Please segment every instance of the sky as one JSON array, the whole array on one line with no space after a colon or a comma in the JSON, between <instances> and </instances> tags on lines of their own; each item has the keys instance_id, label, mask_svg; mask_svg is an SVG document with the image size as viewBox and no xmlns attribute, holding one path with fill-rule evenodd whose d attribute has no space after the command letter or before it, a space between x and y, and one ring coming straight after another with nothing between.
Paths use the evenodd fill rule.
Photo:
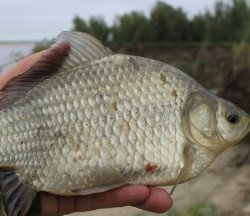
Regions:
<instances>
[{"instance_id":1,"label":"sky","mask_svg":"<svg viewBox=\"0 0 250 216\"><path fill-rule=\"evenodd\" d=\"M146 15L148 15L153 6L158 0L1 0L0 13L0 41L18 41L27 40L38 41L46 38L49 39L55 38L62 30L70 30L72 27L72 20L77 15L87 20L91 16L102 16L109 25L113 23L116 17L132 10L140 11ZM189 17L191 17L196 14L204 12L205 9L212 9L216 0L161 0L175 7L182 7Z\"/></svg>"}]
</instances>

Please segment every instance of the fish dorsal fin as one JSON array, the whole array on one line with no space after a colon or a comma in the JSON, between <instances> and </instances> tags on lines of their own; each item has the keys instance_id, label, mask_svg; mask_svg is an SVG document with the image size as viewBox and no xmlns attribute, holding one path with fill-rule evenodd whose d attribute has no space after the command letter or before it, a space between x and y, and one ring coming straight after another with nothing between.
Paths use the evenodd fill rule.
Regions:
<instances>
[{"instance_id":1,"label":"fish dorsal fin","mask_svg":"<svg viewBox=\"0 0 250 216\"><path fill-rule=\"evenodd\" d=\"M9 216L25 216L29 210L34 199L37 193L37 192L29 188L19 181L19 179L16 174L12 171L4 170L6 171L0 171L0 184L1 194L3 198L3 202L5 209L5 213Z\"/></svg>"},{"instance_id":2,"label":"fish dorsal fin","mask_svg":"<svg viewBox=\"0 0 250 216\"><path fill-rule=\"evenodd\" d=\"M70 71L74 68L78 66L83 65L93 60L99 59L112 54L112 52L107 48L99 41L93 37L85 33L79 32L62 32L58 37L56 43L50 47L34 65L30 69L23 73L12 78L6 82L4 86L0 90L0 109L3 109L24 96L26 92L39 83L58 73ZM4 79L0 75L0 79Z\"/></svg>"},{"instance_id":3,"label":"fish dorsal fin","mask_svg":"<svg viewBox=\"0 0 250 216\"><path fill-rule=\"evenodd\" d=\"M70 48L69 43L61 41L57 43L47 50L41 57L30 69L23 73L12 78L6 82L4 86L0 90L0 109L3 109L24 96L26 92L39 83L52 76L56 74L61 67L65 59L68 55ZM0 75L0 79L2 78Z\"/></svg>"},{"instance_id":4,"label":"fish dorsal fin","mask_svg":"<svg viewBox=\"0 0 250 216\"><path fill-rule=\"evenodd\" d=\"M67 42L70 44L70 51L69 56L65 61L60 71L66 71L70 69L79 65L82 65L89 62L93 60L100 59L106 56L113 54L113 52L109 49L104 46L101 42L92 36L86 33L80 32L69 32L65 31L60 34L57 38L58 42L62 41Z\"/></svg>"}]
</instances>

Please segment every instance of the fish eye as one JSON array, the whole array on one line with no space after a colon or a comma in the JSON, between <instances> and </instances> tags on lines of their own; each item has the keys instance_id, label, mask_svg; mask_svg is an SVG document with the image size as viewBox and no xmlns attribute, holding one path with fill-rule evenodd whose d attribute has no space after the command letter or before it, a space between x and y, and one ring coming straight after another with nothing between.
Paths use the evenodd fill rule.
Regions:
<instances>
[{"instance_id":1,"label":"fish eye","mask_svg":"<svg viewBox=\"0 0 250 216\"><path fill-rule=\"evenodd\" d=\"M232 124L237 124L239 121L239 116L236 114L229 114L227 117L227 121Z\"/></svg>"}]
</instances>

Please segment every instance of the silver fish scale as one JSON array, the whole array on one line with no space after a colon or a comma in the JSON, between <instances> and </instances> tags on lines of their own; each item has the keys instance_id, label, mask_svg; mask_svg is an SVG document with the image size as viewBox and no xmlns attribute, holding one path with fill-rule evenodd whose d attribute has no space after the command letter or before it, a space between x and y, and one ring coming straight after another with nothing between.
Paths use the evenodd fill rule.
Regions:
<instances>
[{"instance_id":1,"label":"silver fish scale","mask_svg":"<svg viewBox=\"0 0 250 216\"><path fill-rule=\"evenodd\" d=\"M58 74L34 87L25 96L10 107L0 112L1 129L0 134L0 166L14 167L20 179L27 184L38 190L43 190L59 194L73 194L72 190L89 188L104 185L135 183L157 184L157 185L174 183L184 163L182 154L186 141L181 125L181 114L186 101L192 91L199 89L200 85L186 75L170 66L151 60L123 55L111 55L76 68L72 71Z\"/></svg>"}]
</instances>

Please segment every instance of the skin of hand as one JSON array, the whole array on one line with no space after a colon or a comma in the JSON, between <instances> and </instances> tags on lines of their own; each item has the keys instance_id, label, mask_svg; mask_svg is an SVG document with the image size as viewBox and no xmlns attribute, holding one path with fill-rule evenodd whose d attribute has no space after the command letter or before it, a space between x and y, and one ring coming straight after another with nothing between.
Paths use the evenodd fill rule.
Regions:
<instances>
[{"instance_id":1,"label":"skin of hand","mask_svg":"<svg viewBox=\"0 0 250 216\"><path fill-rule=\"evenodd\" d=\"M170 209L172 205L172 201L170 196L165 190L160 188L142 185L127 185L122 187L105 192L101 193L82 196L60 196L47 193L43 192L40 193L41 204L42 208L42 216L60 216L65 214L69 214L75 212L80 212L93 210L97 209L106 208L128 206L133 206L144 210L158 213L162 213ZM16 76L27 71L42 55L44 51L39 52L29 56L20 61L13 67L5 73L0 76L0 89L4 86L7 81Z\"/></svg>"}]
</instances>

